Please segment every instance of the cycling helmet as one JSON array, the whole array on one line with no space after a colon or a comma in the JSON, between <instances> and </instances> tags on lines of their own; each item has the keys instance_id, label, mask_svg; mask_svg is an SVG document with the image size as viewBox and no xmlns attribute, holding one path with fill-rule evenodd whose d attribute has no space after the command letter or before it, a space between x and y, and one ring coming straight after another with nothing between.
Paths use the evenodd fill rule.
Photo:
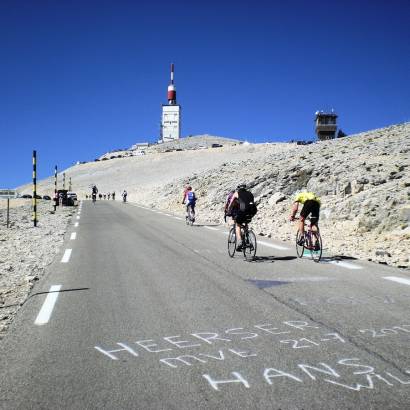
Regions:
<instances>
[{"instance_id":1,"label":"cycling helmet","mask_svg":"<svg viewBox=\"0 0 410 410\"><path fill-rule=\"evenodd\" d=\"M190 191L191 189L192 191L192 188L189 184L186 188L186 190Z\"/></svg>"},{"instance_id":2,"label":"cycling helmet","mask_svg":"<svg viewBox=\"0 0 410 410\"><path fill-rule=\"evenodd\" d=\"M246 184L244 183L242 183L237 186L237 190L246 189Z\"/></svg>"}]
</instances>

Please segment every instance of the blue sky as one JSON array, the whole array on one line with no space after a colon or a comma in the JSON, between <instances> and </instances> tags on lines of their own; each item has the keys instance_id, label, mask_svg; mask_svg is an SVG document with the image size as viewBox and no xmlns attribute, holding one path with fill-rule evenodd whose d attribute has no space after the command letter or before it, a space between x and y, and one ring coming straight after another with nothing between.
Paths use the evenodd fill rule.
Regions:
<instances>
[{"instance_id":1,"label":"blue sky","mask_svg":"<svg viewBox=\"0 0 410 410\"><path fill-rule=\"evenodd\" d=\"M410 120L410 2L406 0L378 1L211 1L83 1L0 0L0 134L2 143L0 169L0 188L16 186L31 181L31 152L37 149L39 178L52 175L55 163L63 170L77 161L92 160L106 151L129 146L138 141L157 141L162 103L166 102L170 62L174 62L178 101L182 106L182 135L206 133L258 142L314 138L313 116L316 110L334 108L339 115L339 126L349 134Z\"/></svg>"}]
</instances>

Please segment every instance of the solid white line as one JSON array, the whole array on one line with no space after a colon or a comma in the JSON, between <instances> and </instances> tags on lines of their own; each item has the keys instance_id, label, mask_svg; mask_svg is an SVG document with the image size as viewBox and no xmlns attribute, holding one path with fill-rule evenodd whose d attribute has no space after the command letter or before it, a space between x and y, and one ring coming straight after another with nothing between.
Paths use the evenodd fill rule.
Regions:
<instances>
[{"instance_id":1,"label":"solid white line","mask_svg":"<svg viewBox=\"0 0 410 410\"><path fill-rule=\"evenodd\" d=\"M80 216L78 216L75 218L79 220L80 218Z\"/></svg>"},{"instance_id":2,"label":"solid white line","mask_svg":"<svg viewBox=\"0 0 410 410\"><path fill-rule=\"evenodd\" d=\"M79 226L79 223L77 222L75 222L74 226L77 227Z\"/></svg>"},{"instance_id":3,"label":"solid white line","mask_svg":"<svg viewBox=\"0 0 410 410\"><path fill-rule=\"evenodd\" d=\"M218 229L213 227L205 226L203 227L206 229L211 230L218 231Z\"/></svg>"},{"instance_id":4,"label":"solid white line","mask_svg":"<svg viewBox=\"0 0 410 410\"><path fill-rule=\"evenodd\" d=\"M257 243L274 249L281 250L290 250L288 249L290 248L279 245L272 244L264 241L258 241Z\"/></svg>"},{"instance_id":5,"label":"solid white line","mask_svg":"<svg viewBox=\"0 0 410 410\"><path fill-rule=\"evenodd\" d=\"M178 220L182 220L182 218L178 217L173 217Z\"/></svg>"},{"instance_id":6,"label":"solid white line","mask_svg":"<svg viewBox=\"0 0 410 410\"><path fill-rule=\"evenodd\" d=\"M61 263L65 263L69 262L69 260L71 256L72 249L66 249L64 254L61 260Z\"/></svg>"},{"instance_id":7,"label":"solid white line","mask_svg":"<svg viewBox=\"0 0 410 410\"><path fill-rule=\"evenodd\" d=\"M361 266L355 265L351 263L340 261L332 261L328 262L337 266L343 267L345 268L354 270L363 269Z\"/></svg>"},{"instance_id":8,"label":"solid white line","mask_svg":"<svg viewBox=\"0 0 410 410\"><path fill-rule=\"evenodd\" d=\"M51 316L53 309L58 297L60 289L61 289L61 285L53 285L55 286L51 286L49 292L35 321L34 324L39 325L47 324Z\"/></svg>"},{"instance_id":9,"label":"solid white line","mask_svg":"<svg viewBox=\"0 0 410 410\"><path fill-rule=\"evenodd\" d=\"M70 240L75 240L76 238L76 232L72 232L70 238Z\"/></svg>"},{"instance_id":10,"label":"solid white line","mask_svg":"<svg viewBox=\"0 0 410 410\"><path fill-rule=\"evenodd\" d=\"M408 279L403 278L399 277L389 276L387 277L382 277L385 279L393 281L399 283L403 284L410 285L410 280Z\"/></svg>"}]
</instances>

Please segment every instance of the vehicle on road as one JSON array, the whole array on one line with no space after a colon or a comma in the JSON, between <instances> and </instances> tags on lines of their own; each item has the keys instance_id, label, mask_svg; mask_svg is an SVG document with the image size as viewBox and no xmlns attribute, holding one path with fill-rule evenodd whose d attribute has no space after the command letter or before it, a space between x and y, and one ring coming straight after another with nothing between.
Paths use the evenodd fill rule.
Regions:
<instances>
[{"instance_id":1,"label":"vehicle on road","mask_svg":"<svg viewBox=\"0 0 410 410\"><path fill-rule=\"evenodd\" d=\"M257 243L256 236L253 231L253 230L249 228L248 221L240 225L242 246L242 251L244 256L247 261L251 261L255 259L257 247ZM231 258L235 255L237 247L236 229L234 224L230 230L228 236L228 253Z\"/></svg>"},{"instance_id":2,"label":"vehicle on road","mask_svg":"<svg viewBox=\"0 0 410 410\"><path fill-rule=\"evenodd\" d=\"M32 199L32 195L26 194L25 194L21 196L21 198L28 199Z\"/></svg>"},{"instance_id":3,"label":"vehicle on road","mask_svg":"<svg viewBox=\"0 0 410 410\"><path fill-rule=\"evenodd\" d=\"M296 251L299 258L303 257L305 253L305 250L309 251L311 257L315 262L319 262L321 258L322 254L322 241L318 226L316 226L316 230L312 230L312 219L316 219L313 217L307 217L305 220L305 231L304 233L298 230L296 237Z\"/></svg>"},{"instance_id":4,"label":"vehicle on road","mask_svg":"<svg viewBox=\"0 0 410 410\"><path fill-rule=\"evenodd\" d=\"M44 195L42 199L47 200L51 200L51 197L47 195Z\"/></svg>"}]
</instances>

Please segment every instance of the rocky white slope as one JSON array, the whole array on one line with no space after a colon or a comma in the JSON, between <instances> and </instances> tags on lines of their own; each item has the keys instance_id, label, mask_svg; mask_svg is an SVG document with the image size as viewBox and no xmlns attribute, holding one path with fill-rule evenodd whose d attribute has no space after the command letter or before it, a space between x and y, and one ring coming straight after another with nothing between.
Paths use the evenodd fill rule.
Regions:
<instances>
[{"instance_id":1,"label":"rocky white slope","mask_svg":"<svg viewBox=\"0 0 410 410\"><path fill-rule=\"evenodd\" d=\"M297 190L306 189L312 190L322 197L321 228L326 248L332 253L364 258L403 267L409 267L410 223L410 122L355 135L342 139L316 143L305 147L287 143L267 144L224 144L223 148L213 148L172 152L155 152L151 149L146 156L116 159L79 165L66 170L66 177L72 177L73 188L81 197L89 192L90 184L95 183L102 192L119 192L127 188L130 200L143 204L182 213L180 202L183 185L188 182L193 186L199 197L198 212L202 221L222 221L222 209L226 193L240 182L246 182L251 188L259 202L259 211L252 225L260 234L293 241L295 227L287 221L292 197ZM53 183L51 178L41 182L39 192L52 193ZM207 145L198 138L197 145Z\"/></svg>"}]
</instances>

